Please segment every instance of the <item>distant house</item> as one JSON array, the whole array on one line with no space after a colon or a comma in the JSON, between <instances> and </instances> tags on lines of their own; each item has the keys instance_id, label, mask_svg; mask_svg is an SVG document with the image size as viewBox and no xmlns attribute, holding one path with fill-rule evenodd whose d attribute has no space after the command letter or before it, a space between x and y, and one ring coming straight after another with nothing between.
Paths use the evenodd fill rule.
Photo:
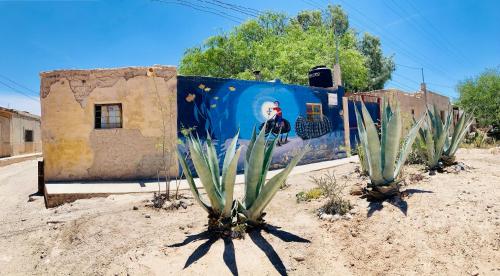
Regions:
<instances>
[{"instance_id":1,"label":"distant house","mask_svg":"<svg viewBox=\"0 0 500 276\"><path fill-rule=\"evenodd\" d=\"M399 102L401 111L408 116L418 118L425 112L426 108L424 91L427 91L427 105L430 107L436 106L438 110L440 118L444 119L451 106L449 97L441 95L435 92L426 89L425 84L422 84L419 91L411 92L406 92L396 89L384 89L352 94L350 97L367 95L371 96L382 97L386 96L390 100L396 99Z\"/></svg>"},{"instance_id":2,"label":"distant house","mask_svg":"<svg viewBox=\"0 0 500 276\"><path fill-rule=\"evenodd\" d=\"M0 107L0 157L6 157L24 154L40 152L42 151L40 124L40 117L26 112Z\"/></svg>"}]
</instances>

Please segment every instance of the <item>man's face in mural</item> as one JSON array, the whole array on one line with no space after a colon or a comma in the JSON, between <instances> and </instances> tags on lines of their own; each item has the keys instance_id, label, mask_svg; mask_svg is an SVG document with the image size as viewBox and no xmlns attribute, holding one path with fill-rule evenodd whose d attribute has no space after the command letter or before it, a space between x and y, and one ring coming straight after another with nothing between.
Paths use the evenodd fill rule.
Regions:
<instances>
[{"instance_id":1,"label":"man's face in mural","mask_svg":"<svg viewBox=\"0 0 500 276\"><path fill-rule=\"evenodd\" d=\"M279 107L279 101L274 101L274 105L275 107Z\"/></svg>"}]
</instances>

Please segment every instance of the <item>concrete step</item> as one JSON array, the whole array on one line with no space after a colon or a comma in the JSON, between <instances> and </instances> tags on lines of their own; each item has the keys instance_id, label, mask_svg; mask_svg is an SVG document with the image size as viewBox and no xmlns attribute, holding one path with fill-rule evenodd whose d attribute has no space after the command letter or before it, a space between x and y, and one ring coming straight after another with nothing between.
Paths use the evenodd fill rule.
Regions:
<instances>
[{"instance_id":1,"label":"concrete step","mask_svg":"<svg viewBox=\"0 0 500 276\"><path fill-rule=\"evenodd\" d=\"M16 156L6 157L0 158L0 167L1 167L25 161L30 160L36 159L42 157L42 153L30 153L32 154L14 155Z\"/></svg>"},{"instance_id":2,"label":"concrete step","mask_svg":"<svg viewBox=\"0 0 500 276\"><path fill-rule=\"evenodd\" d=\"M112 182L108 181L92 182L58 182L45 184L45 194L46 204L48 208L53 207L80 199L96 197L105 197L114 194L143 193L164 192L167 184L163 181L145 180L138 180L136 181L124 181ZM358 162L357 155L352 157L316 163L297 166L293 169L290 175L295 175L334 167L353 162ZM182 179L179 184L179 190L188 190L189 188L187 181ZM236 176L236 185L244 184L244 175L240 174ZM283 169L270 171L265 178L269 179L278 174ZM195 181L196 185L199 189L203 189L200 179L196 178ZM171 189L175 189L177 181L173 180L170 184Z\"/></svg>"}]
</instances>

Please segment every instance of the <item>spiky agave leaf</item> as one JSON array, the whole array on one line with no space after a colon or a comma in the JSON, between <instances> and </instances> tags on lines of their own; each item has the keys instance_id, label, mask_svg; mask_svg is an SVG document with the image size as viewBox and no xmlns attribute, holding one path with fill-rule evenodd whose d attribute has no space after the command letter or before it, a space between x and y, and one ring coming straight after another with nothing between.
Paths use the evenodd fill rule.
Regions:
<instances>
[{"instance_id":1,"label":"spiky agave leaf","mask_svg":"<svg viewBox=\"0 0 500 276\"><path fill-rule=\"evenodd\" d=\"M380 142L377 129L367 109L363 102L361 102L362 113L362 117L355 105L355 111L357 120L358 130L359 136L365 150L368 167L368 171L372 184L377 185L381 184L385 182L382 175Z\"/></svg>"},{"instance_id":2,"label":"spiky agave leaf","mask_svg":"<svg viewBox=\"0 0 500 276\"><path fill-rule=\"evenodd\" d=\"M188 183L193 196L202 208L210 214L214 212L213 211L212 208L207 205L202 199L197 188L193 177L191 171L190 171L185 158L179 150L177 152L180 163L185 175L186 175L186 179Z\"/></svg>"},{"instance_id":3,"label":"spiky agave leaf","mask_svg":"<svg viewBox=\"0 0 500 276\"><path fill-rule=\"evenodd\" d=\"M435 104L433 110L427 109L426 115L426 123L421 133L420 133L422 140L426 142L427 163L428 167L432 169L436 168L441 158L448 140L448 135L451 125L452 115L451 117L451 112L448 112L444 123L438 115L438 109Z\"/></svg>"},{"instance_id":4,"label":"spiky agave leaf","mask_svg":"<svg viewBox=\"0 0 500 276\"><path fill-rule=\"evenodd\" d=\"M222 184L225 188L225 194L224 192L225 200L225 205L222 213L225 218L231 216L233 199L234 188L237 171L238 160L241 152L241 147L236 152L232 157L232 159L229 163L227 167L224 167L225 174L222 179Z\"/></svg>"},{"instance_id":5,"label":"spiky agave leaf","mask_svg":"<svg viewBox=\"0 0 500 276\"><path fill-rule=\"evenodd\" d=\"M381 139L383 141L382 146L383 175L384 181L390 182L394 180L396 176L394 173L399 150L402 133L402 121L399 108L399 105L395 104L395 112L392 112L391 108L387 105L384 113L386 113L383 117Z\"/></svg>"},{"instance_id":6,"label":"spiky agave leaf","mask_svg":"<svg viewBox=\"0 0 500 276\"><path fill-rule=\"evenodd\" d=\"M401 169L410 151L412 145L423 120L422 118L414 125L406 136L402 147L400 146L402 131L402 122L401 113L398 104L395 102L395 111L389 106L384 98L382 119L381 122L381 136L380 140L374 123L363 102L362 103L363 118L357 108L355 110L358 126L358 134L369 167L368 172L371 182L369 186L377 188L373 191L381 195L386 191L392 193L397 187L397 179Z\"/></svg>"},{"instance_id":7,"label":"spiky agave leaf","mask_svg":"<svg viewBox=\"0 0 500 276\"><path fill-rule=\"evenodd\" d=\"M451 159L455 154L459 146L466 134L470 126L473 122L473 118L472 114L467 114L463 112L454 128L452 137L450 140L448 136L448 142L443 155Z\"/></svg>"},{"instance_id":8,"label":"spiky agave leaf","mask_svg":"<svg viewBox=\"0 0 500 276\"><path fill-rule=\"evenodd\" d=\"M190 147L191 159L199 178L206 192L210 202L213 211L220 214L222 211L224 205L223 200L213 176L209 159L203 151L203 148L199 139L192 137L190 137L188 141L189 149Z\"/></svg>"},{"instance_id":9,"label":"spiky agave leaf","mask_svg":"<svg viewBox=\"0 0 500 276\"><path fill-rule=\"evenodd\" d=\"M400 150L399 151L399 155L395 169L394 174L394 179L398 178L399 175L402 168L405 163L408 156L411 150L411 148L419 131L424 120L424 117L421 117L413 126L408 133L405 138L402 146Z\"/></svg>"},{"instance_id":10,"label":"spiky agave leaf","mask_svg":"<svg viewBox=\"0 0 500 276\"><path fill-rule=\"evenodd\" d=\"M255 201L249 209L248 206L245 213L245 217L254 224L258 224L262 216L263 212L267 205L268 205L279 189L286 180L288 176L300 160L309 149L309 146L306 146L294 157L285 169L273 177L263 186L261 191Z\"/></svg>"},{"instance_id":11,"label":"spiky agave leaf","mask_svg":"<svg viewBox=\"0 0 500 276\"><path fill-rule=\"evenodd\" d=\"M265 129L266 126L264 125L252 146L249 157L245 165L245 197L244 202L246 208L250 208L257 197L258 193L259 184L263 173L263 169L265 157L266 146Z\"/></svg>"}]
</instances>

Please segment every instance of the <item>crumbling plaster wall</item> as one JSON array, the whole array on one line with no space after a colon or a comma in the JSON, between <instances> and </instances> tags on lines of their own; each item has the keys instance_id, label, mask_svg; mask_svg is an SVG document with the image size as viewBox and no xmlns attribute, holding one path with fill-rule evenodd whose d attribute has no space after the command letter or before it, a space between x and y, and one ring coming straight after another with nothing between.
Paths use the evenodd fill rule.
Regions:
<instances>
[{"instance_id":1,"label":"crumbling plaster wall","mask_svg":"<svg viewBox=\"0 0 500 276\"><path fill-rule=\"evenodd\" d=\"M172 177L178 175L178 166L176 153L177 139L177 113L176 92L177 80L175 67L161 66L152 67L134 67L114 69L82 70L66 70L41 73L42 136L45 177L47 181L90 180L119 180L149 178L156 178L159 170L163 170L163 161L167 162L168 172ZM94 129L94 112L95 104L110 104L113 103L122 103L122 128L108 129ZM165 145L166 159L162 152L162 145Z\"/></svg>"}]
</instances>

